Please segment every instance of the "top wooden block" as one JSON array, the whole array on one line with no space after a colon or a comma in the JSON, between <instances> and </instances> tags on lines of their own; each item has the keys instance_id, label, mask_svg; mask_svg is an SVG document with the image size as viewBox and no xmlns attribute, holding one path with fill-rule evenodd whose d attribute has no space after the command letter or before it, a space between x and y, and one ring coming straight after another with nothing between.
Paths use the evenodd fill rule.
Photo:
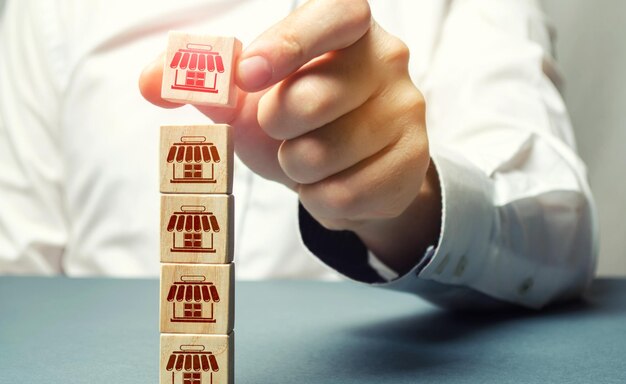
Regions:
<instances>
[{"instance_id":1,"label":"top wooden block","mask_svg":"<svg viewBox=\"0 0 626 384\"><path fill-rule=\"evenodd\" d=\"M241 44L235 37L222 37L190 34L176 31L170 31L169 35L163 74L161 93L162 98L169 101L199 105L235 107L237 100L237 88L234 84L234 65L241 51Z\"/></svg>"}]
</instances>

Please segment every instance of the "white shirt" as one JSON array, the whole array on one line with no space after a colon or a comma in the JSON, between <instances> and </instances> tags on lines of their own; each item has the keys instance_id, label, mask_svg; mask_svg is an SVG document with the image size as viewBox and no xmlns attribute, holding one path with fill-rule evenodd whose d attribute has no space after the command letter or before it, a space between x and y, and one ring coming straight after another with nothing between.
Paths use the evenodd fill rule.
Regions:
<instances>
[{"instance_id":1,"label":"white shirt","mask_svg":"<svg viewBox=\"0 0 626 384\"><path fill-rule=\"evenodd\" d=\"M208 123L206 118L189 106L176 110L160 110L141 99L136 83L142 67L165 48L167 30L174 29L238 37L245 44L293 10L293 0L115 1L8 1L0 28L0 269L1 273L131 276L157 276L159 267L158 126L167 124ZM597 250L597 225L584 167L576 153L571 127L559 90L559 74L551 54L551 33L534 0L386 1L371 1L374 17L387 31L404 39L411 51L411 76L427 101L427 124L433 160L439 171L443 198L441 238L413 271L382 286L417 293L440 303L459 306L484 301L484 295L532 307L579 294L592 278ZM338 273L324 266L305 247L298 231L298 197L283 186L261 179L236 160L234 190L236 201L235 227L237 274L240 279L297 277L334 279ZM349 271L338 271L356 279Z\"/></svg>"}]
</instances>

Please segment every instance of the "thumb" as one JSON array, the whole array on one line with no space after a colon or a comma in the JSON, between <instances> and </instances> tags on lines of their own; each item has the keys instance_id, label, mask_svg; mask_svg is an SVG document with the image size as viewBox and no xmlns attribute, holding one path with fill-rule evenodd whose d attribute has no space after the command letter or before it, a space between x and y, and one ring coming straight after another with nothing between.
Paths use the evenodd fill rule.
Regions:
<instances>
[{"instance_id":1,"label":"thumb","mask_svg":"<svg viewBox=\"0 0 626 384\"><path fill-rule=\"evenodd\" d=\"M181 106L184 104L170 102L161 98L161 88L163 73L163 69L165 54L162 53L144 68L140 75L138 83L139 89L142 95L146 100L155 105L164 108L176 108Z\"/></svg>"}]
</instances>

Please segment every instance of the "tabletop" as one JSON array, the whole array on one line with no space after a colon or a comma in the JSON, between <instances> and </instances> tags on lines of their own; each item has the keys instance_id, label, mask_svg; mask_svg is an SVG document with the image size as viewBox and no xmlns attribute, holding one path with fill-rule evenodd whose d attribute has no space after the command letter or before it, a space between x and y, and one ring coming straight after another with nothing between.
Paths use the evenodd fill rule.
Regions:
<instances>
[{"instance_id":1,"label":"tabletop","mask_svg":"<svg viewBox=\"0 0 626 384\"><path fill-rule=\"evenodd\" d=\"M626 279L600 279L595 282L585 300L540 311L457 313L438 309L411 295L377 289L353 283L305 282L299 281L237 282L235 334L235 382L240 383L417 383L422 382L469 383L626 383ZM158 280L0 277L0 383L157 383L159 352L158 307Z\"/></svg>"}]
</instances>

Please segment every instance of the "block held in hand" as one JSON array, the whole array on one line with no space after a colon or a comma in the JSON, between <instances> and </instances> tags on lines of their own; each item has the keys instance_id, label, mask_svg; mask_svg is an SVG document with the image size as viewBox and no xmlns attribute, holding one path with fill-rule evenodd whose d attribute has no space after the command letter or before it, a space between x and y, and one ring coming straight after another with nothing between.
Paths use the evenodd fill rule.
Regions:
<instances>
[{"instance_id":1,"label":"block held in hand","mask_svg":"<svg viewBox=\"0 0 626 384\"><path fill-rule=\"evenodd\" d=\"M161 94L162 98L168 101L198 105L212 106L235 107L237 99L237 88L234 83L234 67L241 50L241 44L235 37L226 37L208 36L172 31L169 34L164 67Z\"/></svg>"}]
</instances>

